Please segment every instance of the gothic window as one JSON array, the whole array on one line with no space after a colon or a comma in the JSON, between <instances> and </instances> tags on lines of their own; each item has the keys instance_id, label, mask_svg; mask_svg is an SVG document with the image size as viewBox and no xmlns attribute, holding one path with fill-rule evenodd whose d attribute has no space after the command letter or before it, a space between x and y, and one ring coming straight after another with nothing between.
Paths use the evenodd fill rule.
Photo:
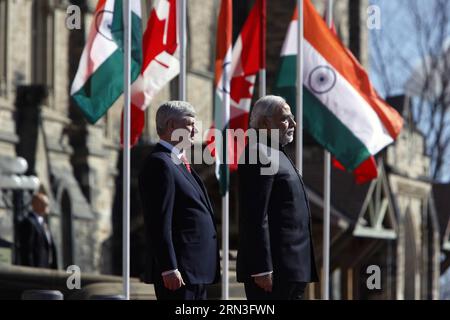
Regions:
<instances>
[{"instance_id":1,"label":"gothic window","mask_svg":"<svg viewBox=\"0 0 450 320\"><path fill-rule=\"evenodd\" d=\"M32 79L34 84L43 84L52 92L54 80L54 13L49 6L47 1L33 1L32 18Z\"/></svg>"}]
</instances>

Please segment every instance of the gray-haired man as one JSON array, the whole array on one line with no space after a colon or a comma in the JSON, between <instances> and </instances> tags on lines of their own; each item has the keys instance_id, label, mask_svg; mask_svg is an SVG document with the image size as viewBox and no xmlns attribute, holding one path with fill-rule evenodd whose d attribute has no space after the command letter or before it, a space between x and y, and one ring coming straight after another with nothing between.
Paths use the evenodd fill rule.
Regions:
<instances>
[{"instance_id":1,"label":"gray-haired man","mask_svg":"<svg viewBox=\"0 0 450 320\"><path fill-rule=\"evenodd\" d=\"M238 169L239 177L240 228L239 233L240 240L237 261L237 279L245 284L246 295L249 300L279 299L286 300L301 299L307 283L318 280L312 243L309 205L302 179L292 162L284 151L284 146L292 142L296 125L289 106L283 98L278 96L265 96L255 103L250 118L250 126L254 129L265 130L270 141L262 139L262 132L259 136L260 141L249 142L244 154L245 161L241 159ZM254 163L248 161L252 153L258 155L258 161ZM277 169L266 175L263 171L269 167ZM274 167L272 162L278 162Z\"/></svg>"},{"instance_id":2,"label":"gray-haired man","mask_svg":"<svg viewBox=\"0 0 450 320\"><path fill-rule=\"evenodd\" d=\"M195 126L195 110L189 103L180 101L169 101L159 107L156 117L156 126L160 141L155 147L153 151L144 162L139 178L139 185L147 236L150 245L151 259L151 277L150 282L154 283L157 299L186 300L206 299L206 285L216 282L219 277L219 258L215 223L213 210L205 187L199 177L188 163L184 151L191 146L197 130Z\"/></svg>"}]
</instances>

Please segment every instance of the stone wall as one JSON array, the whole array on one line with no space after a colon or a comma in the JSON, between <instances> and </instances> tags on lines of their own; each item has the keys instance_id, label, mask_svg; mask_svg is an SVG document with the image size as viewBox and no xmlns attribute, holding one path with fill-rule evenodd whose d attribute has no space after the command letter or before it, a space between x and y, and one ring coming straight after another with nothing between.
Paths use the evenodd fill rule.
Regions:
<instances>
[{"instance_id":1,"label":"stone wall","mask_svg":"<svg viewBox=\"0 0 450 320\"><path fill-rule=\"evenodd\" d=\"M36 164L34 169L53 202L51 224L60 253L62 249L64 210L57 193L59 186L54 181L60 181L60 176L54 178L62 167L67 179L77 184L70 183L68 188L72 203L81 201L89 204L92 221L73 212L74 254L82 270L111 272L100 267L110 259L107 252L102 256L102 248L107 248L112 231L111 218L114 196L118 189L115 180L118 172L119 142L119 127L123 101L119 99L106 116L95 125L88 125L70 99L69 90L84 42L89 31L97 1L87 0L85 4L87 11L83 13L83 30L70 32L65 26L66 9L70 1L45 0L8 0L8 95L0 97L0 155L16 155L16 145L21 143L15 134L16 128L13 118L15 108L16 86L33 84L33 64L40 63L33 59L33 10L48 5L48 10L43 13L50 21L50 33L43 35L51 46L52 59L45 59L45 70L52 72L52 81L48 98L40 105L43 131L38 124L37 136L25 135L26 139L36 140ZM213 106L213 69L215 56L216 22L220 1L189 0L188 8L187 99L195 106L204 130L211 125ZM268 1L268 54L268 87L272 85L278 66L279 54L295 4L294 0L286 2ZM149 107L143 141L154 143L158 140L154 122L157 107L162 101L178 98L176 79L160 92ZM340 25L345 39L346 21L347 0L337 0L335 11L336 22ZM11 228L11 212L0 207L0 231ZM142 0L143 8L147 10L143 17L147 17L151 5L154 1ZM323 1L315 1L319 12L323 12ZM202 142L202 135L197 135L197 143ZM144 18L143 27L147 24Z\"/></svg>"}]
</instances>

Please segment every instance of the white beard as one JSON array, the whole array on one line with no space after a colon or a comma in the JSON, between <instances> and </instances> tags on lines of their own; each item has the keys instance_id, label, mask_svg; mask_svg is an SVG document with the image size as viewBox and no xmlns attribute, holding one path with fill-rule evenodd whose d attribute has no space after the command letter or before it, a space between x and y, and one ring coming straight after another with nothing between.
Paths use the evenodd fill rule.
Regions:
<instances>
[{"instance_id":1,"label":"white beard","mask_svg":"<svg viewBox=\"0 0 450 320\"><path fill-rule=\"evenodd\" d=\"M285 133L280 139L280 142L282 146L284 146L292 142L294 138L294 134Z\"/></svg>"}]
</instances>

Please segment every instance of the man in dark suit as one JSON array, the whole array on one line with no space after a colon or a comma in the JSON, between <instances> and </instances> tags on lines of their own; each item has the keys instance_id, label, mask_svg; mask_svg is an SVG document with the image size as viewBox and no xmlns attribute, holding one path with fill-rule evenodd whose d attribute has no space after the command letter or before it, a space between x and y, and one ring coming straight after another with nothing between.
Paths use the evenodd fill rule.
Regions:
<instances>
[{"instance_id":1,"label":"man in dark suit","mask_svg":"<svg viewBox=\"0 0 450 320\"><path fill-rule=\"evenodd\" d=\"M147 237L150 246L152 269L150 282L154 283L157 299L186 300L195 300L206 299L206 285L216 282L220 276L217 237L213 210L205 186L187 161L184 151L191 147L196 132L195 121L195 111L189 103L178 101L169 101L160 106L156 115L156 126L160 141L144 162L139 177L140 196L142 203Z\"/></svg>"},{"instance_id":2,"label":"man in dark suit","mask_svg":"<svg viewBox=\"0 0 450 320\"><path fill-rule=\"evenodd\" d=\"M239 282L244 282L247 299L275 299L290 300L301 299L307 283L318 281L312 242L309 204L302 179L293 163L284 151L284 146L292 142L296 123L289 106L283 98L276 96L267 96L257 100L250 117L250 127L259 130L255 140L251 138L238 165L240 212L239 248L237 259L237 277Z\"/></svg>"},{"instance_id":3,"label":"man in dark suit","mask_svg":"<svg viewBox=\"0 0 450 320\"><path fill-rule=\"evenodd\" d=\"M32 210L24 220L20 223L19 228L20 249L21 265L44 268L57 269L57 257L55 244L48 225L47 219L49 212L49 201L47 196L42 193L36 193L32 199Z\"/></svg>"}]
</instances>

